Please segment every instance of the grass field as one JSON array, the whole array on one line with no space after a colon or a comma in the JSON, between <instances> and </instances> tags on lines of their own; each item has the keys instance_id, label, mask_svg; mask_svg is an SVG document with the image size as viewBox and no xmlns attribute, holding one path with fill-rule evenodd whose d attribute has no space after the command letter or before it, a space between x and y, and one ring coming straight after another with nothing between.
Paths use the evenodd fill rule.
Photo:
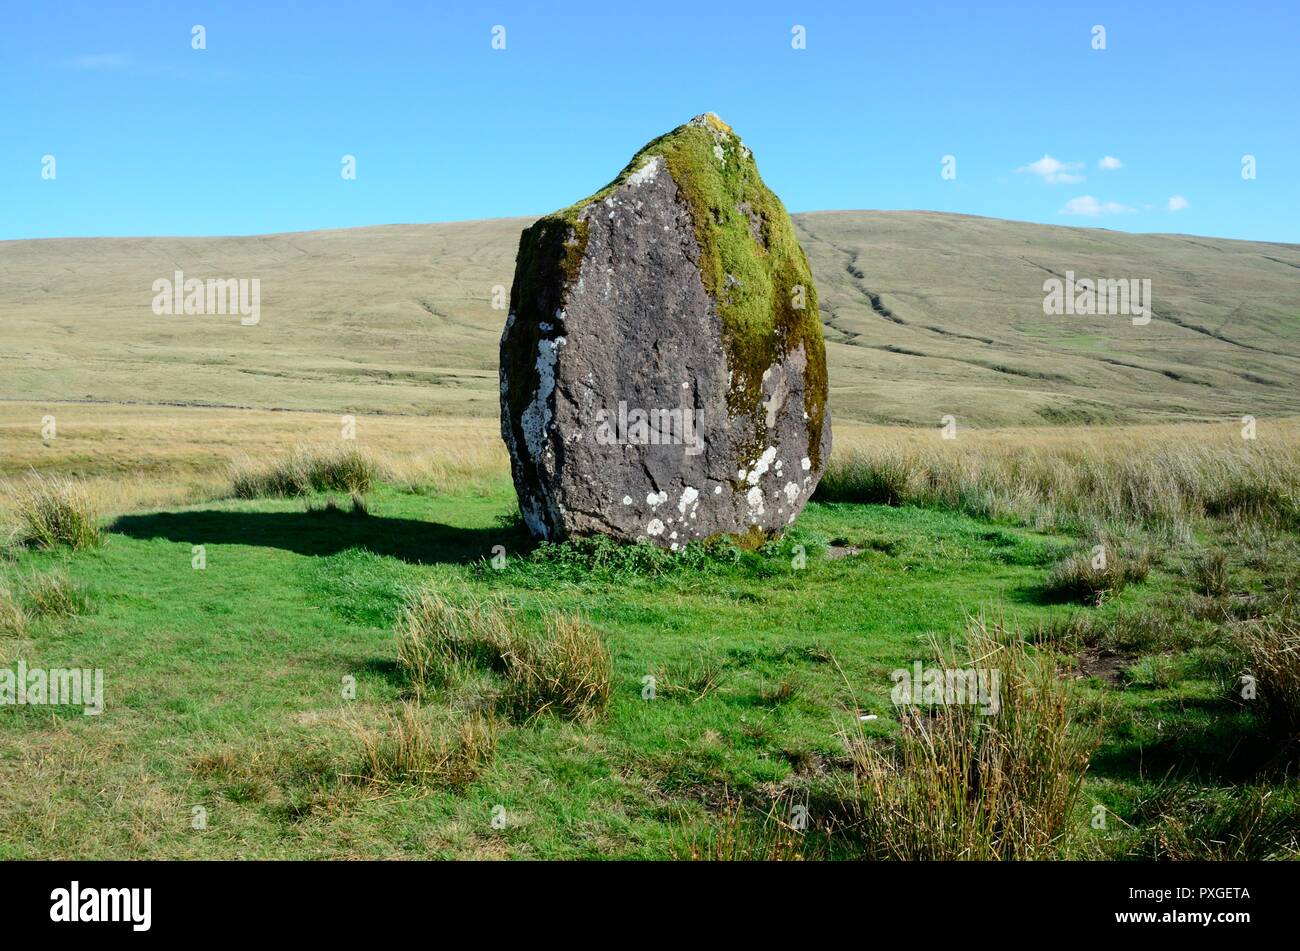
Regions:
<instances>
[{"instance_id":1,"label":"grass field","mask_svg":"<svg viewBox=\"0 0 1300 951\"><path fill-rule=\"evenodd\" d=\"M835 469L785 540L755 552L720 546L679 557L591 543L536 547L519 529L504 457L491 422L360 416L356 443L373 461L377 483L351 498L347 476L333 492L233 499L228 465L270 466L299 446L326 457L341 445L336 414L59 405L55 439L40 440L41 403L13 403L0 416L6 524L22 524L18 498L31 473L74 476L101 517L103 540L82 550L9 545L0 563L0 662L104 669L105 708L97 717L72 707L6 706L0 715L0 857L1085 857L1294 857L1300 847L1300 799L1295 782L1295 636L1290 601L1300 574L1300 425L1266 420L1248 445L1234 424L964 431L948 442L934 429L839 425ZM977 737L962 718L925 705L913 713L891 701L892 672L960 653L974 645L1006 672L1014 705ZM413 627L403 608L421 590L462 606L501 601L512 644L465 652L437 678L415 669L396 635ZM609 694L573 710L517 699L519 661L563 618L600 638L609 661L585 641L575 650ZM1006 787L984 815L927 826L923 817L970 812L972 763ZM1086 561L1102 543L1114 570L1096 575ZM954 756L927 755L916 739L947 739ZM1242 674L1259 677L1259 698L1241 697Z\"/></svg>"}]
</instances>

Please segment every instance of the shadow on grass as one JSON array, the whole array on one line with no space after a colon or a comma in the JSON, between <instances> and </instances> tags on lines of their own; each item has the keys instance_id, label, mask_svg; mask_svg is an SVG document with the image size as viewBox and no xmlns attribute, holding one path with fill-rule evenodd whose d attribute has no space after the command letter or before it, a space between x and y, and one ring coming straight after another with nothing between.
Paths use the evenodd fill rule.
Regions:
<instances>
[{"instance_id":1,"label":"shadow on grass","mask_svg":"<svg viewBox=\"0 0 1300 951\"><path fill-rule=\"evenodd\" d=\"M1233 783L1253 781L1285 765L1285 744L1263 734L1253 714L1220 701L1189 702L1181 700L1156 705L1151 711L1165 710L1167 735L1153 743L1141 744L1128 739L1109 744L1093 756L1089 770L1093 775L1117 779L1136 779L1142 777L1169 777ZM1178 721L1189 710L1219 714L1212 718L1188 723Z\"/></svg>"},{"instance_id":2,"label":"shadow on grass","mask_svg":"<svg viewBox=\"0 0 1300 951\"><path fill-rule=\"evenodd\" d=\"M1005 596L1006 600L1018 604L1042 607L1060 606L1070 604L1083 607L1079 603L1048 588L1046 584L1042 582L1033 583L1018 585L1007 590Z\"/></svg>"},{"instance_id":3,"label":"shadow on grass","mask_svg":"<svg viewBox=\"0 0 1300 951\"><path fill-rule=\"evenodd\" d=\"M120 516L110 527L111 532L142 540L157 539L207 545L231 544L275 548L307 556L326 556L357 548L415 564L465 564L491 557L494 545L503 545L513 554L523 553L534 546L527 534L509 527L463 528L425 521L338 512L254 512L203 510L197 511Z\"/></svg>"}]
</instances>

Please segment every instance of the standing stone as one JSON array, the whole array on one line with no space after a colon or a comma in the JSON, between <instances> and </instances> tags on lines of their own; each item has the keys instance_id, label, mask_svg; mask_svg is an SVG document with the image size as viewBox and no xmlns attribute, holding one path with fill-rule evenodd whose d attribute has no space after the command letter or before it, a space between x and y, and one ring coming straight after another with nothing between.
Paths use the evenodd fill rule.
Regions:
<instances>
[{"instance_id":1,"label":"standing stone","mask_svg":"<svg viewBox=\"0 0 1300 951\"><path fill-rule=\"evenodd\" d=\"M708 113L645 145L613 182L589 198L537 221L522 233L500 357L502 427L523 517L533 535L550 540L599 533L630 541L647 540L674 551L692 541L728 534L754 546L792 523L819 480L831 446L826 359L812 274L783 204L762 182L750 151L724 122Z\"/></svg>"}]
</instances>

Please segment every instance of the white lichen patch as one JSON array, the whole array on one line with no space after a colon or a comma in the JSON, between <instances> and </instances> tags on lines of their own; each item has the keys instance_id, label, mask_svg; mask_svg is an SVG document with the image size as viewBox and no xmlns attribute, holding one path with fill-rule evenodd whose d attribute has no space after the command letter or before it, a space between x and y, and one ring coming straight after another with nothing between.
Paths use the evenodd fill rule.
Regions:
<instances>
[{"instance_id":1,"label":"white lichen patch","mask_svg":"<svg viewBox=\"0 0 1300 951\"><path fill-rule=\"evenodd\" d=\"M754 467L744 479L751 485L756 485L761 477L767 472L775 458L777 451L775 447L768 447L754 463Z\"/></svg>"},{"instance_id":2,"label":"white lichen patch","mask_svg":"<svg viewBox=\"0 0 1300 951\"><path fill-rule=\"evenodd\" d=\"M541 459L546 432L552 421L551 399L555 388L555 369L559 350L566 342L565 337L557 337L553 340L543 339L539 341L536 368L539 383L533 397L521 415L521 426L529 453L533 459Z\"/></svg>"},{"instance_id":3,"label":"white lichen patch","mask_svg":"<svg viewBox=\"0 0 1300 951\"><path fill-rule=\"evenodd\" d=\"M722 485L716 485L714 491L714 495L719 495L722 493L723 489Z\"/></svg>"},{"instance_id":4,"label":"white lichen patch","mask_svg":"<svg viewBox=\"0 0 1300 951\"><path fill-rule=\"evenodd\" d=\"M663 159L659 156L653 156L627 179L627 185L637 187L654 180L662 164Z\"/></svg>"},{"instance_id":5,"label":"white lichen patch","mask_svg":"<svg viewBox=\"0 0 1300 951\"><path fill-rule=\"evenodd\" d=\"M658 493L649 493L646 498L646 503L653 508L661 504L667 500L667 491L661 491Z\"/></svg>"},{"instance_id":6,"label":"white lichen patch","mask_svg":"<svg viewBox=\"0 0 1300 951\"><path fill-rule=\"evenodd\" d=\"M807 457L803 457L800 464L803 470L806 471L810 470L811 466L811 460Z\"/></svg>"},{"instance_id":7,"label":"white lichen patch","mask_svg":"<svg viewBox=\"0 0 1300 951\"><path fill-rule=\"evenodd\" d=\"M763 498L763 494L761 489L756 486L749 490L746 496L746 500L751 510L751 515L762 515L764 511Z\"/></svg>"},{"instance_id":8,"label":"white lichen patch","mask_svg":"<svg viewBox=\"0 0 1300 951\"><path fill-rule=\"evenodd\" d=\"M630 495L625 495L622 501L623 505L627 506L632 504L634 501Z\"/></svg>"},{"instance_id":9,"label":"white lichen patch","mask_svg":"<svg viewBox=\"0 0 1300 951\"><path fill-rule=\"evenodd\" d=\"M658 519L652 519L648 524L646 528L647 535L658 536L664 532L665 527L662 521Z\"/></svg>"},{"instance_id":10,"label":"white lichen patch","mask_svg":"<svg viewBox=\"0 0 1300 951\"><path fill-rule=\"evenodd\" d=\"M699 497L699 491L691 486L686 486L679 501L678 506L679 513L685 516L687 507L696 502Z\"/></svg>"},{"instance_id":11,"label":"white lichen patch","mask_svg":"<svg viewBox=\"0 0 1300 951\"><path fill-rule=\"evenodd\" d=\"M789 503L793 504L800 492L799 486L794 482L788 482L785 486L783 490Z\"/></svg>"}]
</instances>

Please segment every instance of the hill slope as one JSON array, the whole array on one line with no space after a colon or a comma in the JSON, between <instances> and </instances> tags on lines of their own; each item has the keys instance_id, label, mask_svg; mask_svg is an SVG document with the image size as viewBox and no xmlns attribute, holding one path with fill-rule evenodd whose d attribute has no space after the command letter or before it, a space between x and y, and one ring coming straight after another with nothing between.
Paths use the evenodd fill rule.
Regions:
<instances>
[{"instance_id":1,"label":"hill slope","mask_svg":"<svg viewBox=\"0 0 1300 951\"><path fill-rule=\"evenodd\" d=\"M950 412L969 424L1002 425L1064 421L1145 421L1300 413L1300 246L1169 235L1137 235L922 212L821 212L793 216L819 285L830 366L833 411L839 418L931 424ZM510 286L518 234L531 218L227 238L67 239L0 243L0 398L168 402L347 411L494 416L497 412L497 343L505 312L491 307L494 285ZM1070 270L1079 278L1151 278L1154 320L1136 327L1126 317L1044 316L1043 280ZM252 328L226 316L154 316L152 283L178 270L197 278L258 277L261 281L261 322Z\"/></svg>"}]
</instances>

